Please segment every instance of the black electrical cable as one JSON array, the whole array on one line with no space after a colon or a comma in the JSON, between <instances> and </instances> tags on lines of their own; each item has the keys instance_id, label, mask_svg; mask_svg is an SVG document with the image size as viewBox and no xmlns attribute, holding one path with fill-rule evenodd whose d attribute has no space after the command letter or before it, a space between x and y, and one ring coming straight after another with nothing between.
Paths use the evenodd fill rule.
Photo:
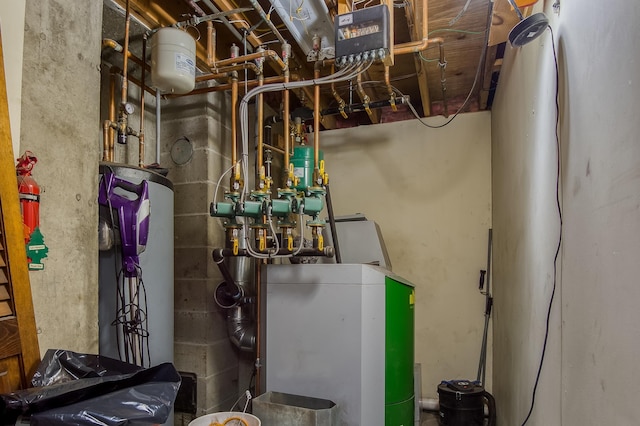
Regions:
<instances>
[{"instance_id":1,"label":"black electrical cable","mask_svg":"<svg viewBox=\"0 0 640 426\"><path fill-rule=\"evenodd\" d=\"M559 69L556 49L555 46L555 39L552 27L548 26L551 34L551 38L555 67L556 86L555 91L556 116L555 127L556 150L557 158L556 181L556 199L559 222L559 230L558 241L553 264L553 285L547 312L544 340L541 357L532 394L530 409L522 425L525 426L532 414L535 404L535 399L547 348L550 324L550 318L557 285L557 264L562 242L562 231L563 223L562 210L560 198L561 157L561 150L559 132L559 118L560 114L559 97Z\"/></svg>"},{"instance_id":2,"label":"black electrical cable","mask_svg":"<svg viewBox=\"0 0 640 426\"><path fill-rule=\"evenodd\" d=\"M151 365L150 357L147 307L148 305L146 289L143 281L140 267L136 264L136 269L137 273L135 291L127 301L127 282L122 269L118 277L116 318L111 325L116 326L118 335L122 332L122 337L124 348L124 360L127 362L134 362L139 364L144 367L146 357L147 365ZM122 359L122 354L120 350L119 343L120 337L118 337L118 350ZM140 358L136 359L135 354L140 353ZM136 336L138 337L136 346ZM134 299L138 302L133 303Z\"/></svg>"}]
</instances>

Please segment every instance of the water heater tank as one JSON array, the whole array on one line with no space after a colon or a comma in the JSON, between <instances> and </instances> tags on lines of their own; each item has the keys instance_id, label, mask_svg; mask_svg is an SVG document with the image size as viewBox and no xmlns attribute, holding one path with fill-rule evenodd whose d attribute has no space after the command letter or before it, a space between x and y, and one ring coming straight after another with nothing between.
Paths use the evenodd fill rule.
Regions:
<instances>
[{"instance_id":1,"label":"water heater tank","mask_svg":"<svg viewBox=\"0 0 640 426\"><path fill-rule=\"evenodd\" d=\"M151 39L151 74L152 84L157 88L166 93L184 94L192 91L195 85L195 54L196 50L195 41L192 36L185 31L171 27L166 27L155 32Z\"/></svg>"}]
</instances>

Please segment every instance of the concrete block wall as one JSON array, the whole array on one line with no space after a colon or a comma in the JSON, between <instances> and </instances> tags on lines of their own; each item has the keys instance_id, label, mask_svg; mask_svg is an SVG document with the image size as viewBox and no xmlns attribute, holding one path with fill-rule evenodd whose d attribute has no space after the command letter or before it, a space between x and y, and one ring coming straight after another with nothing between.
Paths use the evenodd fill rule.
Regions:
<instances>
[{"instance_id":1,"label":"concrete block wall","mask_svg":"<svg viewBox=\"0 0 640 426\"><path fill-rule=\"evenodd\" d=\"M195 373L197 377L197 417L211 412L228 410L235 401L238 394L238 353L227 337L226 324L226 313L216 306L212 296L215 288L222 279L211 255L212 248L222 246L224 239L224 230L219 220L209 217L209 205L212 200L218 178L230 165L230 132L228 114L230 103L228 95L221 93L164 100L162 106L161 165L169 169L168 177L173 181L175 191L175 365L179 371ZM189 139L194 152L186 164L179 165L172 160L171 149L175 142L182 138ZM177 414L175 424L187 424L192 416ZM228 179L223 179L219 193L221 197L228 184Z\"/></svg>"}]
</instances>

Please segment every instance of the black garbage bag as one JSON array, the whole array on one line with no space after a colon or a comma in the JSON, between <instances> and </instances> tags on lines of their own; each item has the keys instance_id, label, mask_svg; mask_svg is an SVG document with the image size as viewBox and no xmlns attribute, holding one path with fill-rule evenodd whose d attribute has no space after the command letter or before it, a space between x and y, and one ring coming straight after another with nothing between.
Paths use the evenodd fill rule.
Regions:
<instances>
[{"instance_id":1,"label":"black garbage bag","mask_svg":"<svg viewBox=\"0 0 640 426\"><path fill-rule=\"evenodd\" d=\"M165 423L170 413L180 384L180 376L170 362L146 369L103 356L83 354L60 350L48 350L32 381L35 387L0 396L0 418L5 425L13 425L20 415L30 417L30 424L36 426L81 425L104 426L139 425Z\"/></svg>"}]
</instances>

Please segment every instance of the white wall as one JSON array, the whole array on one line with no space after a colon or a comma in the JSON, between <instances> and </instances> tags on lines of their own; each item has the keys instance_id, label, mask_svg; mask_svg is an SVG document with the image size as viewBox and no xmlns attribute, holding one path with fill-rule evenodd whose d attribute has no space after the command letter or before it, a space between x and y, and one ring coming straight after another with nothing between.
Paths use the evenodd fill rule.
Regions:
<instances>
[{"instance_id":1,"label":"white wall","mask_svg":"<svg viewBox=\"0 0 640 426\"><path fill-rule=\"evenodd\" d=\"M26 0L13 0L0 2L0 27L1 31L5 70L13 150L15 158L19 156L21 116L22 74L22 65L24 38L25 10Z\"/></svg>"},{"instance_id":2,"label":"white wall","mask_svg":"<svg viewBox=\"0 0 640 426\"><path fill-rule=\"evenodd\" d=\"M477 371L484 321L484 299L477 289L479 270L485 268L488 229L491 225L490 186L490 113L461 114L452 124L441 129L428 129L415 120L322 132L321 143L331 181L331 192L336 216L361 212L380 225L393 266L393 271L416 284L416 362L422 363L423 383L423 397L436 397L439 381L460 378L475 379ZM442 118L431 118L431 124L442 123Z\"/></svg>"},{"instance_id":3,"label":"white wall","mask_svg":"<svg viewBox=\"0 0 640 426\"><path fill-rule=\"evenodd\" d=\"M579 2L561 2L560 16L554 16L548 0L544 11L551 17L557 40L560 67L562 171L561 191L564 214L563 246L559 274L559 285L551 318L551 334L531 425L637 425L637 395L628 391L640 380L637 359L640 349L640 312L637 308L640 292L636 279L640 273L640 144L639 99L640 51L637 46L640 35L640 3L619 0L604 2L592 0ZM554 71L549 32L538 40L518 50L508 48L493 109L493 196L495 249L494 386L500 424L520 425L527 413L541 349L553 270L552 263L558 231L558 218L555 210Z\"/></svg>"}]
</instances>

